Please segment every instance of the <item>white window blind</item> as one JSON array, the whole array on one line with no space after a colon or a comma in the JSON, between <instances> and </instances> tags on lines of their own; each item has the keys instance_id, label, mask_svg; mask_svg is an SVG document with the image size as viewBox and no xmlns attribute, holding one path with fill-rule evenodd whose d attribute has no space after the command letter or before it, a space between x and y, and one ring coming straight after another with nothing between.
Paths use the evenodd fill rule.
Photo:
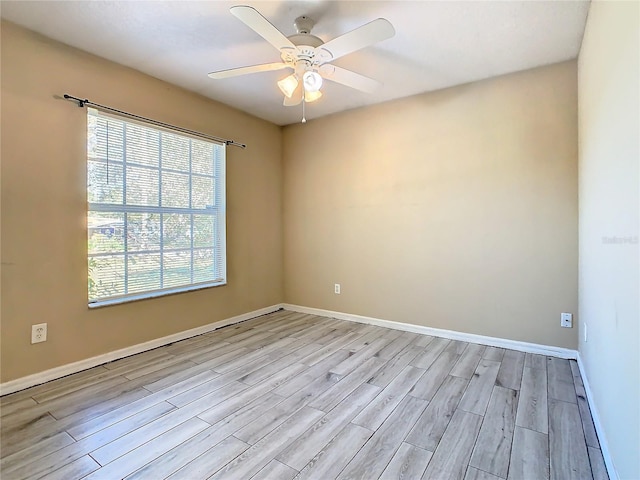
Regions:
<instances>
[{"instance_id":1,"label":"white window blind","mask_svg":"<svg viewBox=\"0 0 640 480\"><path fill-rule=\"evenodd\" d=\"M88 277L89 304L93 306L217 285L226 284L225 191L225 145L128 120L89 108L87 146L88 155L87 176L88 206Z\"/></svg>"}]
</instances>

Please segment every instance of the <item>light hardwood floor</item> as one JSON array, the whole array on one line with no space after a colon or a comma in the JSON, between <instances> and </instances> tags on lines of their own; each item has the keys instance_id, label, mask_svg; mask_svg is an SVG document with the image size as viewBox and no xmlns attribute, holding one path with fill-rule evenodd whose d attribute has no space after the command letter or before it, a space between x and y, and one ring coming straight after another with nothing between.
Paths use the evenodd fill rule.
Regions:
<instances>
[{"instance_id":1,"label":"light hardwood floor","mask_svg":"<svg viewBox=\"0 0 640 480\"><path fill-rule=\"evenodd\" d=\"M402 479L533 480L607 479L606 472L576 362L303 314L281 311L110 363L1 398L2 429L0 470L2 479L206 479Z\"/></svg>"}]
</instances>

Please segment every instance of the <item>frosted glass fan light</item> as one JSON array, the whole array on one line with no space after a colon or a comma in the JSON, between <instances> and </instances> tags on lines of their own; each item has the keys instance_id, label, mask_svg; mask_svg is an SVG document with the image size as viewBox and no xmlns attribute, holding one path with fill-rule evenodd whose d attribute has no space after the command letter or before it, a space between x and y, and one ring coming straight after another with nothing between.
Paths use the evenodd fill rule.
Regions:
<instances>
[{"instance_id":1,"label":"frosted glass fan light","mask_svg":"<svg viewBox=\"0 0 640 480\"><path fill-rule=\"evenodd\" d=\"M304 99L306 103L310 103L315 101L319 99L322 95L322 92L318 91L315 92L305 91L304 95Z\"/></svg>"},{"instance_id":2,"label":"frosted glass fan light","mask_svg":"<svg viewBox=\"0 0 640 480\"><path fill-rule=\"evenodd\" d=\"M319 73L312 71L306 71L303 76L303 81L304 87L306 92L318 92L322 85L322 78Z\"/></svg>"},{"instance_id":3,"label":"frosted glass fan light","mask_svg":"<svg viewBox=\"0 0 640 480\"><path fill-rule=\"evenodd\" d=\"M282 92L286 97L291 98L298 85L298 81L294 73L276 83Z\"/></svg>"}]
</instances>

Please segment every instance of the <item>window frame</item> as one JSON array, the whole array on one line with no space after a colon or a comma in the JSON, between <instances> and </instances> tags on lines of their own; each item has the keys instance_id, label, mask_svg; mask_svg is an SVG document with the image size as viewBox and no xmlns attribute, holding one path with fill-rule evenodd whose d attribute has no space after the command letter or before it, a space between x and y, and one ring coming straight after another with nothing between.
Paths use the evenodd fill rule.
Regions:
<instances>
[{"instance_id":1,"label":"window frame","mask_svg":"<svg viewBox=\"0 0 640 480\"><path fill-rule=\"evenodd\" d=\"M129 255L160 254L160 278L163 279L164 257L165 252L187 251L191 253L191 267L190 272L192 280L194 275L193 260L193 252L200 250L211 250L213 258L213 272L221 274L214 279L182 285L158 288L91 299L89 289L87 288L88 308L95 308L215 287L227 285L226 218L226 144L221 142L127 117L109 113L97 108L87 108L87 150L86 154L87 170L87 212L86 216L87 224L86 237L88 242L90 237L89 219L92 212L121 214L124 218L123 227L124 231L123 235L124 249L120 252L90 252L87 243L87 279L90 280L89 259L110 256L121 256L126 259ZM127 161L127 154L123 151L122 160L107 159L106 163L118 164L122 169L122 203L89 203L90 186L88 177L90 161L95 161L94 157L90 157L89 146L89 116L100 117L138 126L161 133L165 132L183 138L211 144L213 149L212 170L211 176L192 171L193 159L191 147L189 149L189 172L163 167L161 152L157 167ZM127 215L132 213L147 214L156 214L160 216L159 225L164 225L164 214L180 214L189 215L191 224L190 247L172 248L165 248L164 239L161 234L157 250L131 250L127 248ZM126 188L127 184L126 171L128 166L158 171L158 206L127 204ZM176 173L183 175L188 174L190 207L162 207L162 176L163 172ZM191 201L193 177L211 178L214 191L214 205L203 209L194 208ZM210 246L202 247L194 247L193 223L195 215L211 216L214 224ZM127 267L125 259L124 287L126 292L128 287L127 276ZM162 140L157 143L162 146Z\"/></svg>"}]
</instances>

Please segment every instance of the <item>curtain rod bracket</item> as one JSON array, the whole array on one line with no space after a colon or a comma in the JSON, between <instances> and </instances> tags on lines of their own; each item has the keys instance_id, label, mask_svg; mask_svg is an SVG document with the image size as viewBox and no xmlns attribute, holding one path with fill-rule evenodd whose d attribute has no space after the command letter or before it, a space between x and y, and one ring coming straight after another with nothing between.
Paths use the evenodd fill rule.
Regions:
<instances>
[{"instance_id":1,"label":"curtain rod bracket","mask_svg":"<svg viewBox=\"0 0 640 480\"><path fill-rule=\"evenodd\" d=\"M85 103L89 103L89 100L87 99L82 99L70 96L71 95L65 94L62 96L66 99L71 100L75 102L77 102L77 106L81 108L85 107Z\"/></svg>"}]
</instances>

